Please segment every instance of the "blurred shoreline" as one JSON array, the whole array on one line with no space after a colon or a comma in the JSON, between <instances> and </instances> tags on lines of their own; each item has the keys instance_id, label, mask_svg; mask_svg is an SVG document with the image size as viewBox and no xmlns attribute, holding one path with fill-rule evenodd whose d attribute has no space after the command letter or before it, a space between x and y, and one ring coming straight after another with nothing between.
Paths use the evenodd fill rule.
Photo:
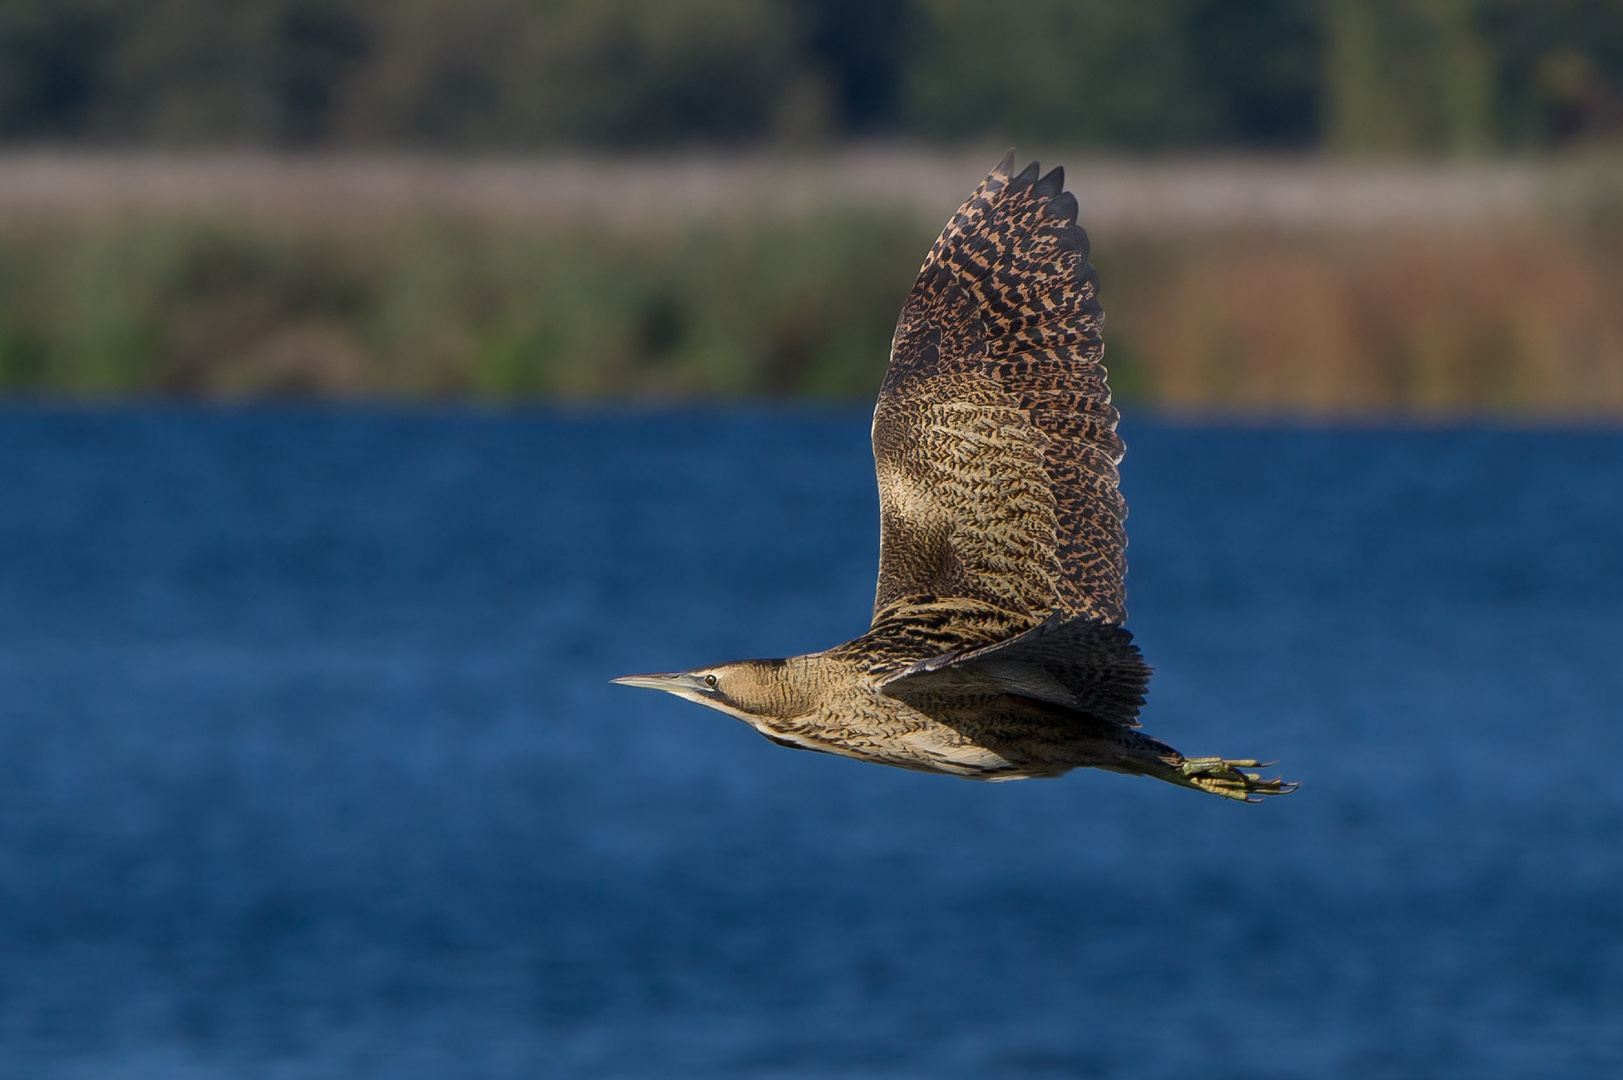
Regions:
<instances>
[{"instance_id":1,"label":"blurred shoreline","mask_svg":"<svg viewBox=\"0 0 1623 1080\"><path fill-rule=\"evenodd\" d=\"M768 151L612 156L582 154L474 159L404 154L279 155L256 152L163 153L40 149L0 152L0 217L21 218L109 212L162 213L235 213L258 217L336 220L424 213L544 222L580 221L637 226L807 215L843 209L891 209L945 219L1002 155L997 149L939 150L893 146L856 147L823 153ZM1537 218L1568 187L1577 165L1571 162L1358 162L1309 157L1272 159L1231 156L1143 161L1053 151L1036 155L1045 168L1063 164L1087 228L1111 232L1262 227L1295 230L1454 225Z\"/></svg>"},{"instance_id":2,"label":"blurred shoreline","mask_svg":"<svg viewBox=\"0 0 1623 1080\"><path fill-rule=\"evenodd\" d=\"M997 150L856 146L826 153L444 159L420 156L280 157L251 153L170 154L43 151L0 153L0 392L64 398L612 400L871 399L882 373L897 310L940 226L1000 155ZM1036 156L1065 166L1103 283L1111 386L1120 399L1173 413L1291 417L1623 418L1623 172L1603 158L1461 164L1364 164L1312 159L1113 160L1061 153Z\"/></svg>"}]
</instances>

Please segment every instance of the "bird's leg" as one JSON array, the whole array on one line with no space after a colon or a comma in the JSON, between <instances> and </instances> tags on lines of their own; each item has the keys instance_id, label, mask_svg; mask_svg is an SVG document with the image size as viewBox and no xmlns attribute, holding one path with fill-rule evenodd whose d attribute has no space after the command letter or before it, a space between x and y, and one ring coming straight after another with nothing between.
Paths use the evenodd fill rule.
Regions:
<instances>
[{"instance_id":1,"label":"bird's leg","mask_svg":"<svg viewBox=\"0 0 1623 1080\"><path fill-rule=\"evenodd\" d=\"M1243 771L1249 769L1264 768L1274 763L1263 763L1250 759L1224 759L1217 757L1183 758L1178 768L1180 775L1174 782L1224 797L1249 802L1261 801L1261 796L1287 794L1296 790L1300 785L1295 782L1286 782L1280 777L1265 779L1257 772Z\"/></svg>"},{"instance_id":2,"label":"bird's leg","mask_svg":"<svg viewBox=\"0 0 1623 1080\"><path fill-rule=\"evenodd\" d=\"M1166 743L1138 732L1128 732L1128 738L1120 748L1119 770L1153 777L1174 784L1240 801L1257 802L1264 796L1287 794L1296 790L1300 784L1285 781L1280 777L1264 778L1260 773L1246 770L1264 768L1271 764L1249 759L1225 759L1218 757L1185 757Z\"/></svg>"}]
</instances>

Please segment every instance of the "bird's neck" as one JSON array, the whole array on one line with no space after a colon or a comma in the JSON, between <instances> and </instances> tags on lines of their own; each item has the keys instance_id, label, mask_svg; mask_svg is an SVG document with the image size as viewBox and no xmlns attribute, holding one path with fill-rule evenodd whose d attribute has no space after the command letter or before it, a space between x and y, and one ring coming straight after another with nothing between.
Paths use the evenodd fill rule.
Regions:
<instances>
[{"instance_id":1,"label":"bird's neck","mask_svg":"<svg viewBox=\"0 0 1623 1080\"><path fill-rule=\"evenodd\" d=\"M790 720L816 711L824 688L824 681L820 654L787 658L783 660L762 662L755 672L755 700L750 702L751 711L761 716L779 720Z\"/></svg>"}]
</instances>

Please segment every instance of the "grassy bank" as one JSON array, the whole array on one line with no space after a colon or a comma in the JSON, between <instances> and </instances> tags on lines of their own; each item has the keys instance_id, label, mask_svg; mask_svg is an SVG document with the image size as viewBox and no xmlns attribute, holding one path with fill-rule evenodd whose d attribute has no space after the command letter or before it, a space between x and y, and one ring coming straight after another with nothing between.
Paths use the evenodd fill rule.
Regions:
<instances>
[{"instance_id":1,"label":"grassy bank","mask_svg":"<svg viewBox=\"0 0 1623 1080\"><path fill-rule=\"evenodd\" d=\"M348 223L144 212L0 222L0 386L7 392L97 398L129 395L558 398L803 396L864 399L877 388L897 310L939 221L844 209L770 220L689 222L655 228L402 214ZM1526 221L1505 229L1397 228L1334 232L1202 231L1178 238L1135 231L1094 237L1107 303L1109 358L1119 396L1174 409L1323 414L1472 412L1623 416L1623 244L1605 224Z\"/></svg>"},{"instance_id":2,"label":"grassy bank","mask_svg":"<svg viewBox=\"0 0 1623 1080\"><path fill-rule=\"evenodd\" d=\"M703 396L765 394L866 394L875 384L897 308L928 238L925 229L851 216L779 226L637 233L602 227L520 226L441 219L373 220L349 229L325 224L191 221L144 216L131 220L64 221L0 230L0 378L8 389L97 396L129 394L262 395Z\"/></svg>"}]
</instances>

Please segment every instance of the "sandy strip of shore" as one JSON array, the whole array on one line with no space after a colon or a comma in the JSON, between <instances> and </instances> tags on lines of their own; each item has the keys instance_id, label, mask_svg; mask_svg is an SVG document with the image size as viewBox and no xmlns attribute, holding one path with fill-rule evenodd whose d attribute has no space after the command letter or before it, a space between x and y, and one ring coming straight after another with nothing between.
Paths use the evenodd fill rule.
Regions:
<instances>
[{"instance_id":1,"label":"sandy strip of shore","mask_svg":"<svg viewBox=\"0 0 1623 1080\"><path fill-rule=\"evenodd\" d=\"M893 207L932 220L949 214L998 156L992 152L856 148L812 156L763 153L610 158L574 155L502 159L463 159L379 154L309 157L240 153L180 154L38 151L0 153L0 217L15 219L106 212L216 212L340 221L423 212L502 219L584 221L642 227L663 223L797 215L844 207ZM1149 163L1061 156L1043 158L1063 162L1088 227L1112 232L1256 226L1293 230L1468 226L1537 216L1549 201L1553 167L1530 164L1357 164L1311 160L1221 159Z\"/></svg>"}]
</instances>

